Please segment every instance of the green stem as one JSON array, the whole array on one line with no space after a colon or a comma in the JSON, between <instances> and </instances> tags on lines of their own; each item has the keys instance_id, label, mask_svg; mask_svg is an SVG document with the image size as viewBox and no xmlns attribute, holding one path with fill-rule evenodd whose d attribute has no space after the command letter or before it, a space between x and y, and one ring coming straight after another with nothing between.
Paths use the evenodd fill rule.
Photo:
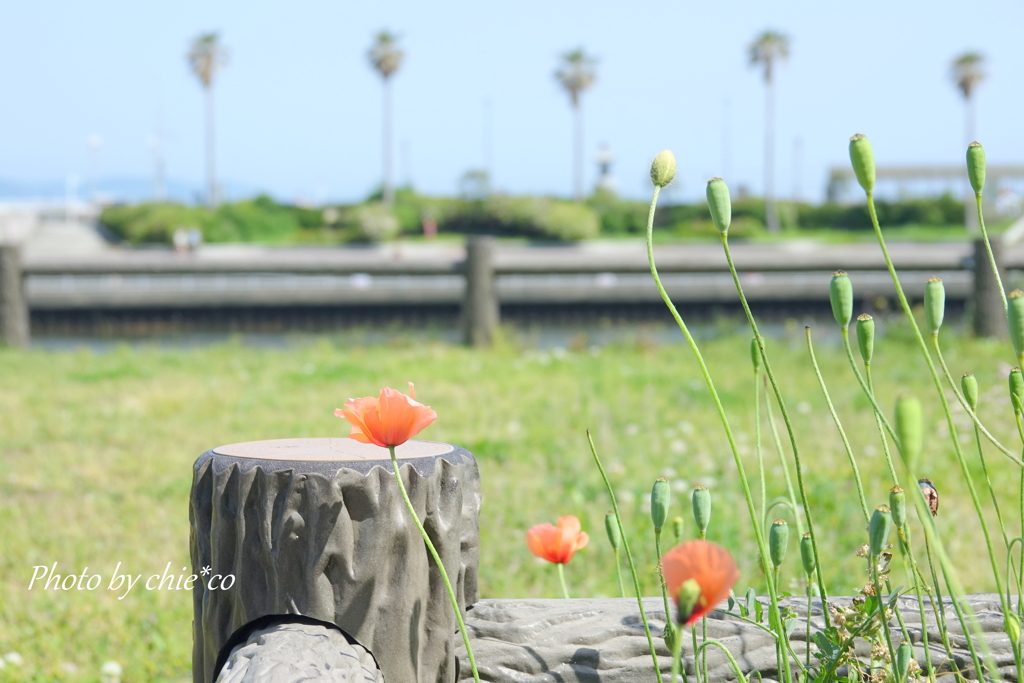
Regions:
<instances>
[{"instance_id":1,"label":"green stem","mask_svg":"<svg viewBox=\"0 0 1024 683\"><path fill-rule=\"evenodd\" d=\"M727 232L721 234L721 241L740 301L757 342L765 371L771 385L788 433L796 472L797 486L804 509L808 530L810 534L812 551L815 561L818 587L823 604L827 602L827 594L823 574L823 568L820 558L809 500L803 478L800 456L795 434L782 393L772 370L761 335L744 293L728 244ZM823 610L826 629L831 624L827 610ZM788 656L786 660L788 670Z\"/></svg>"},{"instance_id":2,"label":"green stem","mask_svg":"<svg viewBox=\"0 0 1024 683\"><path fill-rule=\"evenodd\" d=\"M955 661L953 657L952 650L948 637L948 629L941 587L936 570L932 554L931 547L927 534L924 536L925 543L926 559L930 572L932 583L932 592L929 593L930 600L932 600L933 612L935 613L941 639L950 661Z\"/></svg>"},{"instance_id":3,"label":"green stem","mask_svg":"<svg viewBox=\"0 0 1024 683\"><path fill-rule=\"evenodd\" d=\"M910 637L898 603L900 602L896 601L893 606L893 611L899 625L903 640L909 641ZM892 595L893 589L888 576L885 577L884 584L887 594Z\"/></svg>"},{"instance_id":4,"label":"green stem","mask_svg":"<svg viewBox=\"0 0 1024 683\"><path fill-rule=\"evenodd\" d=\"M987 429L970 406L960 391L946 364L937 339L937 333L932 333L933 349L934 347L940 367L954 395L964 410L973 419L975 430L979 430L982 434L1006 456L1019 466L1024 466L1024 461L1017 457L1006 447L1001 444Z\"/></svg>"},{"instance_id":5,"label":"green stem","mask_svg":"<svg viewBox=\"0 0 1024 683\"><path fill-rule=\"evenodd\" d=\"M1007 299L1001 279L999 271L991 246L984 221L982 203L982 192L976 192L976 204L980 228L989 260L999 291L1004 310L1007 310Z\"/></svg>"},{"instance_id":6,"label":"green stem","mask_svg":"<svg viewBox=\"0 0 1024 683\"><path fill-rule=\"evenodd\" d=\"M700 662L697 633L695 628L691 625L691 632L692 644L694 655L693 659L694 669L694 674L696 683L701 683L702 680L700 668L699 664ZM682 637L680 637L680 642L682 641Z\"/></svg>"},{"instance_id":7,"label":"green stem","mask_svg":"<svg viewBox=\"0 0 1024 683\"><path fill-rule=\"evenodd\" d=\"M1018 581L1017 585L1018 589L1018 614L1024 614L1024 600L1021 599L1024 594L1024 533L1022 533L1021 542L1019 561L1019 565L1021 569L1017 577ZM1024 470L1022 470L1020 477L1020 492L1021 524L1024 528ZM1007 560L1008 564L1012 564L1012 559L1008 556ZM1010 549L1012 549L1015 540L1011 540Z\"/></svg>"},{"instance_id":8,"label":"green stem","mask_svg":"<svg viewBox=\"0 0 1024 683\"><path fill-rule=\"evenodd\" d=\"M761 436L760 396L761 392L760 381L760 374L759 370L755 368L754 377L754 399L755 403L754 408L755 446L755 450L758 466L758 474L760 482L761 503L760 514L760 518L763 523L767 521L766 514L766 483Z\"/></svg>"},{"instance_id":9,"label":"green stem","mask_svg":"<svg viewBox=\"0 0 1024 683\"><path fill-rule=\"evenodd\" d=\"M891 631L885 611L885 602L882 596L878 572L878 565L879 557L874 555L870 555L869 560L871 564L871 576L875 592L875 596L879 603L879 622L881 626L890 656L890 664L895 673L896 659L895 649L893 645Z\"/></svg>"},{"instance_id":10,"label":"green stem","mask_svg":"<svg viewBox=\"0 0 1024 683\"><path fill-rule=\"evenodd\" d=\"M968 633L968 625L969 617L965 616L965 611L971 610L970 604L961 604L958 593L953 587L950 582L950 577L945 568L942 566L943 576L946 580L947 586L947 590L951 597L951 603L965 633ZM977 681L984 680L984 669L972 638L968 637L964 639L966 640L970 654L976 670ZM995 670L998 678L998 669ZM966 605L967 610L963 609Z\"/></svg>"},{"instance_id":11,"label":"green stem","mask_svg":"<svg viewBox=\"0 0 1024 683\"><path fill-rule=\"evenodd\" d=\"M725 654L735 676L737 681L743 681L747 680L733 655L725 645L716 639L708 639L701 644L700 649L702 653L706 650L708 646L716 646ZM695 652L695 657L699 654ZM788 660L788 656L784 659Z\"/></svg>"},{"instance_id":12,"label":"green stem","mask_svg":"<svg viewBox=\"0 0 1024 683\"><path fill-rule=\"evenodd\" d=\"M661 542L662 529L655 529L655 543L657 563L657 571L664 604L665 614L665 633L666 639L673 643L674 628L665 578L661 562L662 555Z\"/></svg>"},{"instance_id":13,"label":"green stem","mask_svg":"<svg viewBox=\"0 0 1024 683\"><path fill-rule=\"evenodd\" d=\"M810 360L830 413L839 433L853 473L858 496L865 522L869 522L870 516L864 493L863 484L857 463L848 438L832 402L815 356L812 342L811 329L808 325L805 329L805 333Z\"/></svg>"},{"instance_id":14,"label":"green stem","mask_svg":"<svg viewBox=\"0 0 1024 683\"><path fill-rule=\"evenodd\" d=\"M980 432L976 426L975 431L975 442L979 457L980 462L985 479L987 488L988 488L1005 546L1009 549L1009 537L1007 533L990 474L983 452L983 445Z\"/></svg>"},{"instance_id":15,"label":"green stem","mask_svg":"<svg viewBox=\"0 0 1024 683\"><path fill-rule=\"evenodd\" d=\"M480 683L480 679L468 632L465 625L457 598L444 565L436 549L419 518L406 490L397 461L395 446L389 446L389 450L394 474L403 500L427 548L439 570L448 594L466 649L468 658L475 683Z\"/></svg>"},{"instance_id":16,"label":"green stem","mask_svg":"<svg viewBox=\"0 0 1024 683\"><path fill-rule=\"evenodd\" d=\"M704 649L701 659L702 675L705 682L709 681L707 665L707 651ZM701 638L702 642L707 642L707 618L705 615L701 620L702 633Z\"/></svg>"},{"instance_id":17,"label":"green stem","mask_svg":"<svg viewBox=\"0 0 1024 683\"><path fill-rule=\"evenodd\" d=\"M934 673L929 646L926 614L924 604L924 599L920 581L912 551L905 532L905 528L897 528L901 549L904 556L904 563L915 590L918 606L922 637L922 646L924 650L926 666L925 670L928 677L933 677Z\"/></svg>"},{"instance_id":18,"label":"green stem","mask_svg":"<svg viewBox=\"0 0 1024 683\"><path fill-rule=\"evenodd\" d=\"M734 459L748 509L748 513L753 523L754 531L769 594L771 616L780 639L785 637L785 631L779 610L777 591L768 569L771 565L769 553L762 529L757 517L757 509L754 503L744 465L724 408L699 348L667 293L658 274L654 258L653 243L653 220L660 188L656 186L653 193L647 227L647 250L651 274L659 293L686 339L697 361L704 380L708 387L717 412L727 437ZM783 658L784 677L782 683L791 683L791 676L788 658ZM763 356L763 345L759 338L759 345Z\"/></svg>"},{"instance_id":19,"label":"green stem","mask_svg":"<svg viewBox=\"0 0 1024 683\"><path fill-rule=\"evenodd\" d=\"M640 614L646 637L653 662L657 683L662 683L662 677L655 647L649 624L643 604L642 592L636 568L630 549L617 504L617 500L611 483L597 453L589 428L586 433L590 448L611 500L612 507L619 529L623 549L626 553L627 561L632 577Z\"/></svg>"},{"instance_id":20,"label":"green stem","mask_svg":"<svg viewBox=\"0 0 1024 683\"><path fill-rule=\"evenodd\" d=\"M682 669L682 660L683 640L680 626L679 636L675 641L675 646L673 649L673 655L671 675L670 679L671 683L676 683L677 677ZM671 617L667 615L666 625L671 618ZM685 670L683 673L685 679Z\"/></svg>"},{"instance_id":21,"label":"green stem","mask_svg":"<svg viewBox=\"0 0 1024 683\"><path fill-rule=\"evenodd\" d=\"M614 553L616 569L616 573L621 595L623 598L627 597L623 580L621 568L620 551L615 548Z\"/></svg>"},{"instance_id":22,"label":"green stem","mask_svg":"<svg viewBox=\"0 0 1024 683\"><path fill-rule=\"evenodd\" d=\"M875 419L881 442L886 463L894 486L899 486L899 480L894 463L882 421L878 413L875 413ZM865 363L865 377L868 391L874 399L874 394L873 383L870 363ZM845 342L848 348L849 346L848 338Z\"/></svg>"},{"instance_id":23,"label":"green stem","mask_svg":"<svg viewBox=\"0 0 1024 683\"><path fill-rule=\"evenodd\" d=\"M793 514L797 527L799 536L802 537L804 532L803 516L798 513L799 509L795 492L788 464L786 460L784 448L775 422L771 405L771 401L765 401L767 419L769 423L777 453L779 457L783 472L789 498L789 504Z\"/></svg>"},{"instance_id":24,"label":"green stem","mask_svg":"<svg viewBox=\"0 0 1024 683\"><path fill-rule=\"evenodd\" d=\"M565 600L570 598L565 578L564 569L564 563L556 563L557 571L559 578L562 591L562 595Z\"/></svg>"},{"instance_id":25,"label":"green stem","mask_svg":"<svg viewBox=\"0 0 1024 683\"><path fill-rule=\"evenodd\" d=\"M812 596L811 586L812 578L810 574L806 574L807 586L806 590L807 596L806 623L806 633L805 638L806 650L805 654L806 660L805 669L810 669L811 661L811 632Z\"/></svg>"},{"instance_id":26,"label":"green stem","mask_svg":"<svg viewBox=\"0 0 1024 683\"><path fill-rule=\"evenodd\" d=\"M861 374L854 358L849 340L849 333L847 328L840 327L841 335L842 336L847 357L852 370L861 387L863 392L871 404L877 418L881 423L892 438L896 440L896 433L886 417L884 410L879 406L872 390L869 384Z\"/></svg>"}]
</instances>

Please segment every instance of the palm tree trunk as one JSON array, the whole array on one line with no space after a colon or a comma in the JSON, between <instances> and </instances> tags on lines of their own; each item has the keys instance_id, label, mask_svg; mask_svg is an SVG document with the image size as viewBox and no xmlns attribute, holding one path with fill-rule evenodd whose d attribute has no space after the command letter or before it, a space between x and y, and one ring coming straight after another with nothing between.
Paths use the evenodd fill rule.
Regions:
<instances>
[{"instance_id":1,"label":"palm tree trunk","mask_svg":"<svg viewBox=\"0 0 1024 683\"><path fill-rule=\"evenodd\" d=\"M583 168L584 164L584 150L582 109L578 99L574 104L574 196L576 201L581 202L584 200Z\"/></svg>"},{"instance_id":2,"label":"palm tree trunk","mask_svg":"<svg viewBox=\"0 0 1024 683\"><path fill-rule=\"evenodd\" d=\"M775 150L774 122L775 117L774 106L774 87L772 81L769 77L766 81L765 119L765 192L764 190L767 229L771 233L779 232L780 228L775 202L774 182Z\"/></svg>"},{"instance_id":3,"label":"palm tree trunk","mask_svg":"<svg viewBox=\"0 0 1024 683\"><path fill-rule=\"evenodd\" d=\"M214 103L212 86L204 87L206 123L206 155L207 177L207 203L210 208L216 207L219 200L217 188L215 166L215 156Z\"/></svg>"},{"instance_id":4,"label":"palm tree trunk","mask_svg":"<svg viewBox=\"0 0 1024 683\"><path fill-rule=\"evenodd\" d=\"M972 188L968 185L966 190L965 203L965 225L966 229L969 234L980 234L980 227L977 215L975 196ZM975 140L975 113L973 97L969 95L965 97L965 147Z\"/></svg>"},{"instance_id":5,"label":"palm tree trunk","mask_svg":"<svg viewBox=\"0 0 1024 683\"><path fill-rule=\"evenodd\" d=\"M384 203L390 205L394 202L394 194L392 180L392 121L391 100L390 81L385 76L383 87L383 158L382 162L383 176L383 183L382 194Z\"/></svg>"}]
</instances>

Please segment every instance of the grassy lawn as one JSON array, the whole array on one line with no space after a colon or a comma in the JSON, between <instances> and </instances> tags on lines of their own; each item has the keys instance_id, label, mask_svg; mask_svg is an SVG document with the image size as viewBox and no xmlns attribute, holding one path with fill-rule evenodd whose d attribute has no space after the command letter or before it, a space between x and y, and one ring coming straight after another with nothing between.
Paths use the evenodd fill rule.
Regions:
<instances>
[{"instance_id":1,"label":"grassy lawn","mask_svg":"<svg viewBox=\"0 0 1024 683\"><path fill-rule=\"evenodd\" d=\"M349 397L375 394L381 386L416 381L419 398L436 409L440 418L422 436L464 445L478 456L483 482L481 576L483 597L556 597L557 574L527 551L523 538L527 527L568 513L579 516L593 540L566 569L573 596L612 596L618 593L602 520L609 504L585 442L585 428L591 429L620 497L648 594L656 592L654 545L644 504L654 478L666 475L677 492L671 513L685 516L687 536L695 532L689 511L689 490L699 483L712 488L714 509L709 536L734 550L744 572L736 593L760 586L753 538L727 442L689 347L641 342L540 351L507 342L488 352L405 339L371 349L326 339L283 349L263 349L230 344L187 350L120 348L111 352L0 352L0 653L18 651L26 664L0 671L0 680L95 680L101 663L113 659L125 666L125 681L183 681L190 678L192 596L184 591L133 591L123 600L104 588L115 565L144 576L189 565L188 499L193 460L206 449L230 442L283 437L346 435L348 425L331 414ZM769 346L795 422L831 593L848 595L862 584L864 565L853 553L867 539L845 453L808 363L801 330L791 338L772 339ZM874 373L882 403L889 408L898 392L910 390L924 398L927 436L922 468L942 492L940 523L968 591L992 591L977 523L955 462L930 378L904 327L893 321L878 344ZM829 326L815 350L856 453L871 506L885 502L890 487L874 423ZM756 472L753 385L746 335L726 334L705 342L703 348L738 436L749 472ZM1004 444L1015 444L1005 382L1012 354L1008 346L953 337L946 341L952 372L974 371L982 385L981 413ZM106 581L97 591L28 591L33 566L58 562L58 573L99 573ZM1016 469L990 447L987 451L1005 512L1018 530ZM785 493L778 456L765 440L768 500ZM794 532L782 582L792 592L802 592ZM966 430L962 434L972 464L978 460ZM957 409L960 429L970 421Z\"/></svg>"}]
</instances>

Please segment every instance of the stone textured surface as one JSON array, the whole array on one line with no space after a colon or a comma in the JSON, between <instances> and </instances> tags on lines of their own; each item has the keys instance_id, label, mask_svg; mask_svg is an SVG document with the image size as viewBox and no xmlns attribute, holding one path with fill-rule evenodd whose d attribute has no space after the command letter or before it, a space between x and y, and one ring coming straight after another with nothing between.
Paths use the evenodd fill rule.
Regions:
<instances>
[{"instance_id":1,"label":"stone textured surface","mask_svg":"<svg viewBox=\"0 0 1024 683\"><path fill-rule=\"evenodd\" d=\"M634 599L578 599L574 600L482 600L466 616L482 680L512 683L652 683L651 657ZM300 627L275 625L253 634L245 645L235 648L217 683L291 683L302 680L373 682L372 660L348 644L338 631L318 625ZM778 680L773 642L762 630L719 612L708 619L708 637L721 640L733 653L744 672L759 671L766 682ZM1016 681L1009 641L1002 631L1002 619L997 595L980 594L970 597L1004 681ZM647 598L644 605L653 630L662 672L670 673L671 657L660 636L665 622L661 598ZM950 606L946 610L957 667L974 677L967 645ZM900 606L919 661L924 662L916 600L903 599ZM716 648L708 648L709 680L718 682L735 679L723 654ZM791 638L795 652L802 656L805 652L805 621L801 621ZM468 662L459 640L459 682L472 681ZM942 647L931 646L932 657L940 672L951 670ZM938 643L938 631L928 609L928 633L931 643ZM801 598L783 601L804 616L807 603ZM812 630L821 626L820 602L812 608ZM692 657L692 643L687 630L683 655ZM858 655L868 656L866 641L858 642ZM847 605L851 598L834 598L830 602ZM897 643L900 639L900 630L892 629ZM688 674L693 674L692 660L687 662ZM939 678L952 681L952 675ZM452 679L438 678L438 683Z\"/></svg>"},{"instance_id":2,"label":"stone textured surface","mask_svg":"<svg viewBox=\"0 0 1024 683\"><path fill-rule=\"evenodd\" d=\"M482 600L472 607L467 620L482 680L506 683L647 683L653 680L651 658L635 599L531 600ZM758 670L766 681L778 680L773 640L762 630L716 611L708 619L708 637L718 639L727 646L745 672ZM1009 641L1002 629L1002 618L998 596L981 594L970 598L1004 679L1016 680ZM661 598L647 598L643 603L654 635L661 670L667 674L671 666L671 656L661 637L665 616ZM924 662L916 598L900 599L901 609L915 648L915 657ZM960 668L969 669L971 659L951 606L946 610L954 656ZM709 679L722 682L734 678L723 653L714 647L708 649ZM933 618L927 621L933 663L943 662L939 670L949 670ZM802 618L791 638L795 652L802 657L805 651L805 622ZM472 681L464 651L459 647L461 681ZM815 601L812 611L812 629L822 626L820 602ZM784 600L803 617L806 613L806 599ZM692 656L692 642L687 628L683 656ZM868 655L867 642L858 641L858 656ZM830 598L830 603L849 604L850 598ZM897 642L901 639L899 628L892 629ZM689 674L693 672L692 661L686 663Z\"/></svg>"},{"instance_id":3,"label":"stone textured surface","mask_svg":"<svg viewBox=\"0 0 1024 683\"><path fill-rule=\"evenodd\" d=\"M217 679L218 683L297 683L301 681L322 681L326 683L383 683L383 678L372 656L361 645L349 643L339 630L320 625L284 623L274 625L252 634L246 642L234 648Z\"/></svg>"},{"instance_id":4,"label":"stone textured surface","mask_svg":"<svg viewBox=\"0 0 1024 683\"><path fill-rule=\"evenodd\" d=\"M194 618L193 680L197 683L211 683L230 650L249 638L249 624L271 615L298 615L335 625L375 655L388 683L426 683L456 679L454 640L457 625L441 577L403 503L388 460L360 460L352 462L257 460L206 452L195 462L190 512L192 564L196 573L210 565L213 574L236 576L231 590L211 590L200 581L193 592ZM399 466L410 497L444 563L464 607L477 599L479 476L474 457L458 447L443 455L402 460L399 446Z\"/></svg>"}]
</instances>

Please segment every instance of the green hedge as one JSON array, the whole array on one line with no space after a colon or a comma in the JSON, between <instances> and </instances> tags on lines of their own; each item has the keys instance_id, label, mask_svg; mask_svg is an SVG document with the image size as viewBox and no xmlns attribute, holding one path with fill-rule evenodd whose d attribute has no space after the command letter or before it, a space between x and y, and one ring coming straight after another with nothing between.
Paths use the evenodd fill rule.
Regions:
<instances>
[{"instance_id":1,"label":"green hedge","mask_svg":"<svg viewBox=\"0 0 1024 683\"><path fill-rule=\"evenodd\" d=\"M964 220L965 204L948 194L932 199L919 199L891 202L876 200L875 204L880 224L886 226L915 225L939 226L962 225ZM866 205L851 206L832 204L825 204L818 206L800 205L800 218L799 222L801 227L830 227L851 230L871 230L872 226Z\"/></svg>"},{"instance_id":2,"label":"green hedge","mask_svg":"<svg viewBox=\"0 0 1024 683\"><path fill-rule=\"evenodd\" d=\"M113 206L103 210L100 220L110 230L132 244L169 243L177 228L199 228L207 242L260 242L271 243L312 242L329 243L386 241L402 235L421 235L424 218L435 220L441 233L498 235L567 242L602 236L644 235L646 228L648 203L619 199L609 193L596 193L585 204L545 197L499 195L481 200L424 197L407 190L399 190L392 208L377 202L309 209L278 203L264 194L251 200L223 204L214 209L169 203L152 203ZM871 225L865 205L778 203L780 222L785 230L832 228L844 230L869 230ZM917 225L930 226L963 225L964 204L948 194L938 198L876 203L879 219L883 226ZM679 238L712 236L716 233L705 202L660 206L655 221L660 234ZM734 201L731 236L750 237L765 233L765 208L763 200L746 198Z\"/></svg>"},{"instance_id":3,"label":"green hedge","mask_svg":"<svg viewBox=\"0 0 1024 683\"><path fill-rule=\"evenodd\" d=\"M547 198L498 196L480 201L428 198L400 191L392 208L377 202L311 209L279 204L264 195L252 200L223 204L214 209L169 203L149 203L107 207L99 220L114 233L130 243L170 243L177 228L198 228L207 242L374 242L392 239L401 234L422 234L422 221L430 216L436 221L440 232L467 234L491 234L560 241L572 241L597 237L601 231L601 220L593 208L573 202Z\"/></svg>"}]
</instances>

